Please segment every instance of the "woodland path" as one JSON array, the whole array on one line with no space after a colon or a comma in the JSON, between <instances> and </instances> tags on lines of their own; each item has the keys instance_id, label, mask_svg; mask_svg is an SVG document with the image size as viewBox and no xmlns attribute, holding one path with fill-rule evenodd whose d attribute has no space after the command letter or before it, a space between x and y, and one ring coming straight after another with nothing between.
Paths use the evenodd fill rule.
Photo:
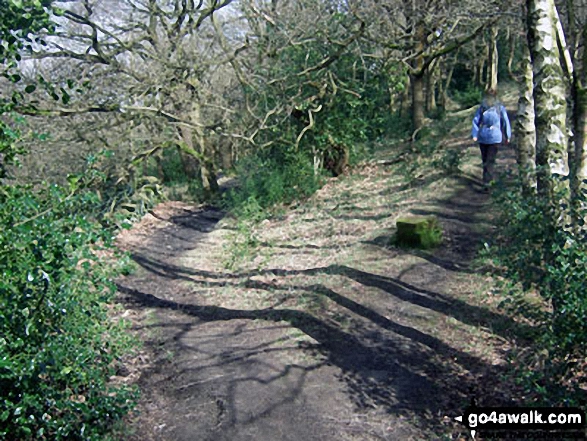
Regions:
<instances>
[{"instance_id":1,"label":"woodland path","mask_svg":"<svg viewBox=\"0 0 587 441\"><path fill-rule=\"evenodd\" d=\"M138 414L131 418L129 440L249 440L443 440L468 438L466 430L452 421L474 397L485 405L507 404L511 391L500 385L501 375L508 371L507 353L526 329L498 309L493 279L478 272L471 264L481 243L492 236L490 197L480 191L479 150L461 133L447 148L466 150L462 172L454 176L432 175L408 185L400 173L403 166L367 166L354 170L351 176L333 180L309 200L254 228L249 237L250 247L237 247L236 225L219 210L171 202L160 205L140 223L118 239L121 247L131 252L139 270L119 280L120 299L145 343L139 386L143 391ZM436 214L445 232L445 243L432 252L399 249L390 245L396 218L406 214ZM498 169L513 166L513 150L507 147L499 153ZM225 269L230 256L240 256L231 270Z\"/></svg>"}]
</instances>

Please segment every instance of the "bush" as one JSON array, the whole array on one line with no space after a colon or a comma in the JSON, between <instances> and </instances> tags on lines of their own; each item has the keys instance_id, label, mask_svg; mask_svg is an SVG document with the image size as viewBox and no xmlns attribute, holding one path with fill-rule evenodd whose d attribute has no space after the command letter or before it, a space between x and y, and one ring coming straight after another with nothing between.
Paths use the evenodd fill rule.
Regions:
<instances>
[{"instance_id":1,"label":"bush","mask_svg":"<svg viewBox=\"0 0 587 441\"><path fill-rule=\"evenodd\" d=\"M587 242L577 239L570 229L559 228L550 218L548 206L535 196L524 196L515 192L505 192L497 198L502 208L500 235L495 257L499 265L505 268L507 276L515 283L520 283L524 289L534 288L553 306L551 318L550 332L544 335L545 343L549 350L562 356L572 353L585 353L587 349L587 300L584 287L587 279Z\"/></svg>"},{"instance_id":2,"label":"bush","mask_svg":"<svg viewBox=\"0 0 587 441\"><path fill-rule=\"evenodd\" d=\"M434 157L432 163L433 166L448 175L455 175L459 173L462 162L464 155L464 150L460 148L453 148L441 147L437 153Z\"/></svg>"},{"instance_id":3,"label":"bush","mask_svg":"<svg viewBox=\"0 0 587 441\"><path fill-rule=\"evenodd\" d=\"M296 154L276 150L258 153L247 157L237 164L236 171L239 178L239 185L228 193L225 200L227 207L235 213L250 216L250 206L258 207L255 213L268 208L277 204L288 204L294 201L311 195L321 186L322 178L314 175L311 159L302 154Z\"/></svg>"},{"instance_id":4,"label":"bush","mask_svg":"<svg viewBox=\"0 0 587 441\"><path fill-rule=\"evenodd\" d=\"M34 190L29 187L0 187L0 267L3 273L0 282L0 388L3 392L0 410L0 438L49 440L103 439L103 433L133 406L135 390L110 384L107 379L115 373L118 361L129 350L131 343L125 332L123 323L116 323L109 317L107 305L115 291L112 280L118 271L100 257L110 245L110 234L84 213L101 204L100 198L94 192L72 191L53 185Z\"/></svg>"},{"instance_id":5,"label":"bush","mask_svg":"<svg viewBox=\"0 0 587 441\"><path fill-rule=\"evenodd\" d=\"M587 279L587 241L577 239L571 229L565 230L551 220L549 207L534 195L525 196L517 192L499 190L496 195L501 211L496 248L486 245L489 253L507 277L502 282L506 296L501 304L514 306L516 312L528 318L537 326L534 351L515 352L515 379L523 389L526 399L535 404L551 406L567 405L576 406L584 401L585 356L587 349L587 300L584 286ZM544 302L537 302L535 296L526 294L533 292L539 293Z\"/></svg>"},{"instance_id":6,"label":"bush","mask_svg":"<svg viewBox=\"0 0 587 441\"><path fill-rule=\"evenodd\" d=\"M105 225L123 227L128 226L130 221L142 218L155 204L163 199L162 190L156 177L139 175L133 166L120 167L119 160L113 151L104 150L88 157L86 166L82 173L67 175L70 193L78 195L82 193L91 201L80 207L85 214L101 221Z\"/></svg>"},{"instance_id":7,"label":"bush","mask_svg":"<svg viewBox=\"0 0 587 441\"><path fill-rule=\"evenodd\" d=\"M479 104L483 97L483 91L481 87L470 84L468 84L465 90L460 90L457 89L452 92L452 99L463 107L467 108L472 107Z\"/></svg>"}]
</instances>

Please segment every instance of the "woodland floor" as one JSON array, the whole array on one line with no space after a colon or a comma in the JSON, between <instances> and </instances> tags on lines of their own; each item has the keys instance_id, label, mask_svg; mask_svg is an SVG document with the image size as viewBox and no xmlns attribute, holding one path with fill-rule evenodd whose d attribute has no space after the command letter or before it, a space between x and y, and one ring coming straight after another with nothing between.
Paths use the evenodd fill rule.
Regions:
<instances>
[{"instance_id":1,"label":"woodland floor","mask_svg":"<svg viewBox=\"0 0 587 441\"><path fill-rule=\"evenodd\" d=\"M130 418L125 440L221 440L452 440L470 438L465 428L452 420L475 398L482 405L508 405L515 392L507 379L512 367L507 358L512 348L526 345L527 326L496 307L501 300L493 279L473 264L480 246L493 237L491 197L480 190L480 154L463 127L445 147L466 150L461 172L454 176L429 175L409 183L400 172L403 166L360 166L348 176L334 179L310 199L255 227L250 236L251 247L237 247L235 222L216 209L175 202L162 203L131 230L119 236L120 247L131 252L139 270L119 280L120 300L144 344L140 359L144 363L136 373L142 394L137 413ZM445 232L443 245L430 252L398 248L390 245L397 217L407 214L436 214ZM514 150L504 147L498 155L498 170L513 167Z\"/></svg>"}]
</instances>

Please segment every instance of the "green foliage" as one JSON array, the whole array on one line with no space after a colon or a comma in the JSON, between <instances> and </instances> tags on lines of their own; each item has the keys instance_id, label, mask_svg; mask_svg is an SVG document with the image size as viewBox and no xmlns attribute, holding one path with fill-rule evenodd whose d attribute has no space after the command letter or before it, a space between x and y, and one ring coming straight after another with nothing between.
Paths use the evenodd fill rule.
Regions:
<instances>
[{"instance_id":1,"label":"green foliage","mask_svg":"<svg viewBox=\"0 0 587 441\"><path fill-rule=\"evenodd\" d=\"M483 97L483 91L481 87L468 83L465 89L454 89L451 94L452 99L456 102L461 106L467 108L472 107L479 104Z\"/></svg>"},{"instance_id":2,"label":"green foliage","mask_svg":"<svg viewBox=\"0 0 587 441\"><path fill-rule=\"evenodd\" d=\"M93 157L85 174L68 176L68 188L45 184L33 188L0 184L0 388L0 438L16 440L102 440L111 426L133 407L137 395L134 389L113 384L109 380L133 343L125 331L125 323L116 321L108 304L115 291L113 277L129 268L120 256L110 258L111 234L98 220L107 221L108 215L120 212L123 203L144 198L131 176L111 176L98 166L101 157ZM8 0L0 2L0 61L4 62L3 76L15 84L23 80L15 70L22 50L30 50L33 44L46 44L33 34L44 28L50 33L55 27L50 21L51 1ZM20 152L16 147L21 135L18 129L19 117L5 117L25 96L18 90L10 100L0 99L0 151L1 167L14 162ZM70 94L62 87L53 94L65 104L69 102ZM23 93L34 93L37 84L22 86ZM46 90L53 90L51 85L41 82Z\"/></svg>"},{"instance_id":3,"label":"green foliage","mask_svg":"<svg viewBox=\"0 0 587 441\"><path fill-rule=\"evenodd\" d=\"M164 148L159 159L157 161L153 159L148 162L147 166L146 175L158 176L164 184L172 185L177 184L185 184L189 182L191 177L186 175L178 149L174 148Z\"/></svg>"},{"instance_id":4,"label":"green foliage","mask_svg":"<svg viewBox=\"0 0 587 441\"><path fill-rule=\"evenodd\" d=\"M32 44L46 44L43 40L34 34L45 28L50 34L54 29L55 25L51 22L49 13L51 4L51 0L6 0L0 2L0 64L4 64L0 74L13 83L18 83L22 79L19 73L15 70L21 58L20 51L32 48ZM15 132L13 127L5 121L0 121L0 178L4 177L4 165L12 163L19 152L15 150ZM11 98L0 98L0 116L10 112L22 97L22 92L15 92ZM25 86L25 93L30 93L32 85Z\"/></svg>"},{"instance_id":5,"label":"green foliage","mask_svg":"<svg viewBox=\"0 0 587 441\"><path fill-rule=\"evenodd\" d=\"M236 224L236 229L232 234L226 248L226 258L223 265L230 270L234 270L240 262L252 260L255 250L260 243L254 234L254 225L266 216L264 211L255 198L250 198L238 207L238 220Z\"/></svg>"},{"instance_id":6,"label":"green foliage","mask_svg":"<svg viewBox=\"0 0 587 441\"><path fill-rule=\"evenodd\" d=\"M412 151L411 160L402 168L402 172L408 182L412 181L417 175L424 175L429 178L434 175L440 176L445 175L449 176L458 174L465 154L463 147L446 146L446 128L458 123L452 118L448 118L444 120L434 122L429 126L423 128L418 134L417 140L410 145Z\"/></svg>"},{"instance_id":7,"label":"green foliage","mask_svg":"<svg viewBox=\"0 0 587 441\"><path fill-rule=\"evenodd\" d=\"M264 124L268 129L260 132L255 139L261 144L276 144L292 153L304 152L310 160L327 160L334 150L342 148L348 152L351 161L358 160L364 153L364 143L386 134L394 119L388 93L400 91L405 85L406 73L401 64L385 63L380 61L358 62L356 45L352 45L334 55L332 41L337 39L342 41L348 38L350 30L357 27L353 15L342 13L328 14L329 19L313 32L311 38L303 38L303 44L292 45L283 33L272 30L259 43L260 57L269 57L256 65L256 76L265 79L261 87L248 89L249 100L255 104L256 114L268 114L268 120ZM323 64L331 57L332 62Z\"/></svg>"},{"instance_id":8,"label":"green foliage","mask_svg":"<svg viewBox=\"0 0 587 441\"><path fill-rule=\"evenodd\" d=\"M526 196L513 192L505 192L499 196L502 213L498 247L494 250L497 263L506 268L506 275L515 283L520 283L524 289L535 288L543 298L551 302L553 307L549 332L543 336L549 349L561 356L571 353L585 353L587 349L587 299L584 288L587 277L587 244L569 229L560 228L548 215L550 211L549 206L539 198L532 196Z\"/></svg>"},{"instance_id":9,"label":"green foliage","mask_svg":"<svg viewBox=\"0 0 587 441\"><path fill-rule=\"evenodd\" d=\"M23 125L23 119L12 113L4 116L3 120L0 120L0 179L5 178L6 176L6 165L18 164L17 156L24 153L23 149L18 147L16 143L20 138L19 126ZM0 114L2 114L1 104L0 102Z\"/></svg>"},{"instance_id":10,"label":"green foliage","mask_svg":"<svg viewBox=\"0 0 587 441\"><path fill-rule=\"evenodd\" d=\"M286 204L313 194L320 186L323 179L319 176L315 176L311 163L307 155L290 153L285 150L273 149L248 156L236 165L236 171L239 177L239 186L228 192L225 201L227 208L239 216L247 218L258 217L259 212L277 204Z\"/></svg>"},{"instance_id":11,"label":"green foliage","mask_svg":"<svg viewBox=\"0 0 587 441\"><path fill-rule=\"evenodd\" d=\"M123 323L112 320L106 306L115 290L112 280L119 270L101 256L110 248L111 235L85 213L99 209L100 199L94 192L69 190L53 185L46 185L34 191L26 187L0 187L0 267L2 271L0 282L0 387L3 392L0 407L0 437L8 439L49 439L53 440L102 439L102 434L132 407L135 396L135 390L108 383L108 378L115 373L118 361L129 349L131 344Z\"/></svg>"},{"instance_id":12,"label":"green foliage","mask_svg":"<svg viewBox=\"0 0 587 441\"><path fill-rule=\"evenodd\" d=\"M94 203L85 207L86 213L101 221L105 225L113 224L119 227L129 224L129 221L140 219L151 208L162 199L162 191L157 178L150 176L142 176L132 165L127 168L120 168L115 153L109 150L104 150L89 156L85 170L78 174L69 175L67 179L71 192L83 191L89 197L95 199Z\"/></svg>"},{"instance_id":13,"label":"green foliage","mask_svg":"<svg viewBox=\"0 0 587 441\"><path fill-rule=\"evenodd\" d=\"M166 193L169 198L175 200L182 200L200 203L210 201L212 195L204 189L200 175L200 166L194 158L184 158L184 160L191 161L189 165L189 172L187 172L180 153L176 147L163 149L159 158L151 158L145 164L143 175L149 177L157 176L166 189Z\"/></svg>"},{"instance_id":14,"label":"green foliage","mask_svg":"<svg viewBox=\"0 0 587 441\"><path fill-rule=\"evenodd\" d=\"M432 161L432 165L437 169L448 175L455 175L459 173L464 155L464 150L461 148L456 148L440 147L437 152Z\"/></svg>"},{"instance_id":15,"label":"green foliage","mask_svg":"<svg viewBox=\"0 0 587 441\"><path fill-rule=\"evenodd\" d=\"M42 44L46 44L42 39L33 35L41 29L46 29L50 31L54 30L55 24L51 22L49 13L52 1L48 0L5 0L0 3L0 43L0 60L15 57L19 59L18 51L24 48L30 48L33 43Z\"/></svg>"}]
</instances>

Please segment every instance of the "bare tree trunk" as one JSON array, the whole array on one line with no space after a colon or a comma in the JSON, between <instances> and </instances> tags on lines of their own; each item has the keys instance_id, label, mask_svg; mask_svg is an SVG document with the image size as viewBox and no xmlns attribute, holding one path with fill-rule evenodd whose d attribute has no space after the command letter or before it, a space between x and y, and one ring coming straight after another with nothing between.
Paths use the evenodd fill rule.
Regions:
<instances>
[{"instance_id":1,"label":"bare tree trunk","mask_svg":"<svg viewBox=\"0 0 587 441\"><path fill-rule=\"evenodd\" d=\"M213 165L214 161L213 153L207 147L206 139L201 129L198 128L201 122L200 108L196 101L198 97L193 97L192 109L190 115L190 119L195 122L195 128L185 126L181 126L180 133L183 144L180 148L182 151L182 159L184 166L184 171L191 177L195 177L197 173L194 166L194 170L190 167L191 161L197 162L199 169L199 177L201 185L205 193L209 195L217 191L219 187Z\"/></svg>"},{"instance_id":2,"label":"bare tree trunk","mask_svg":"<svg viewBox=\"0 0 587 441\"><path fill-rule=\"evenodd\" d=\"M516 123L517 162L522 183L522 189L525 194L530 194L535 192L537 187L536 178L536 129L535 124L533 90L533 79L532 66L528 50L526 48L526 56L524 62L524 80L521 84Z\"/></svg>"},{"instance_id":3,"label":"bare tree trunk","mask_svg":"<svg viewBox=\"0 0 587 441\"><path fill-rule=\"evenodd\" d=\"M188 179L193 179L197 175L197 171L199 163L198 159L192 154L185 151L188 150L194 151L193 134L191 128L183 126L180 129L180 135L182 140L185 145L187 145L188 149L184 149L178 148L178 152L182 165L183 171L185 175Z\"/></svg>"},{"instance_id":4,"label":"bare tree trunk","mask_svg":"<svg viewBox=\"0 0 587 441\"><path fill-rule=\"evenodd\" d=\"M489 59L489 49L485 38L483 38L483 55L479 58L477 66L478 73L477 76L478 85L482 87L488 84L488 80L487 76L488 70L488 66L486 69L486 64Z\"/></svg>"},{"instance_id":5,"label":"bare tree trunk","mask_svg":"<svg viewBox=\"0 0 587 441\"><path fill-rule=\"evenodd\" d=\"M411 79L408 75L407 83L401 95L400 102L399 110L398 114L400 118L403 118L407 113L408 115L410 110L411 88Z\"/></svg>"},{"instance_id":6,"label":"bare tree trunk","mask_svg":"<svg viewBox=\"0 0 587 441\"><path fill-rule=\"evenodd\" d=\"M417 131L423 126L425 117L425 90L424 92L426 70L422 53L426 45L426 31L424 21L418 20L414 23L415 29L414 35L416 42L415 48L416 52L420 54L413 60L410 71L410 76L412 95L412 130Z\"/></svg>"},{"instance_id":7,"label":"bare tree trunk","mask_svg":"<svg viewBox=\"0 0 587 441\"><path fill-rule=\"evenodd\" d=\"M198 165L199 162L195 156L185 151L178 147L178 153L181 161L184 174L189 180L194 179L197 174ZM180 129L180 135L183 142L187 145L190 150L194 150L193 138L193 134L191 129L187 127L183 126Z\"/></svg>"},{"instance_id":8,"label":"bare tree trunk","mask_svg":"<svg viewBox=\"0 0 587 441\"><path fill-rule=\"evenodd\" d=\"M493 90L497 90L498 82L498 60L499 58L497 44L498 32L498 28L496 24L491 27L490 34L489 54L488 63L488 68L487 77L488 75L487 87Z\"/></svg>"},{"instance_id":9,"label":"bare tree trunk","mask_svg":"<svg viewBox=\"0 0 587 441\"><path fill-rule=\"evenodd\" d=\"M432 112L436 111L437 106L436 101L436 86L437 82L438 62L436 59L434 62L432 62L427 70L426 81L426 108L428 112Z\"/></svg>"},{"instance_id":10,"label":"bare tree trunk","mask_svg":"<svg viewBox=\"0 0 587 441\"><path fill-rule=\"evenodd\" d=\"M216 174L214 167L214 153L208 144L205 136L200 127L201 119L200 107L198 103L193 102L192 119L197 123L197 127L195 130L195 138L199 148L199 152L201 156L200 167L201 183L205 192L209 195L218 191L219 187Z\"/></svg>"},{"instance_id":11,"label":"bare tree trunk","mask_svg":"<svg viewBox=\"0 0 587 441\"><path fill-rule=\"evenodd\" d=\"M570 190L568 181L560 179L569 174L567 150L568 150L568 135L566 121L566 112L567 108L565 83L556 43L555 12L554 0L527 0L528 22L528 38L531 58L533 63L534 87L534 98L536 113L536 143L538 172L537 177L538 193L546 197L554 212L560 216L560 200L561 194L568 196Z\"/></svg>"},{"instance_id":12,"label":"bare tree trunk","mask_svg":"<svg viewBox=\"0 0 587 441\"><path fill-rule=\"evenodd\" d=\"M412 97L412 127L414 131L418 130L424 125L425 115L424 108L425 110L424 78L424 74L418 74L414 75L411 75Z\"/></svg>"},{"instance_id":13,"label":"bare tree trunk","mask_svg":"<svg viewBox=\"0 0 587 441\"><path fill-rule=\"evenodd\" d=\"M486 63L485 61L485 57L482 57L484 58L479 61L478 61L476 69L476 75L477 85L481 87L486 83L485 74L486 70L485 67Z\"/></svg>"},{"instance_id":14,"label":"bare tree trunk","mask_svg":"<svg viewBox=\"0 0 587 441\"><path fill-rule=\"evenodd\" d=\"M513 67L515 55L517 44L517 39L515 33L508 27L508 34L509 52L507 64L507 68L509 76L511 79L517 82L519 80L514 73L514 67ZM523 45L526 46L526 44Z\"/></svg>"},{"instance_id":15,"label":"bare tree trunk","mask_svg":"<svg viewBox=\"0 0 587 441\"><path fill-rule=\"evenodd\" d=\"M453 61L450 63L450 67L446 75L446 77L443 84L442 78L439 83L440 85L439 96L439 105L441 109L446 110L446 107L448 99L448 90L452 81L454 70L457 62L460 49L457 49Z\"/></svg>"},{"instance_id":16,"label":"bare tree trunk","mask_svg":"<svg viewBox=\"0 0 587 441\"><path fill-rule=\"evenodd\" d=\"M223 171L231 169L233 165L233 142L226 141L221 144L220 152L221 162Z\"/></svg>"}]
</instances>

